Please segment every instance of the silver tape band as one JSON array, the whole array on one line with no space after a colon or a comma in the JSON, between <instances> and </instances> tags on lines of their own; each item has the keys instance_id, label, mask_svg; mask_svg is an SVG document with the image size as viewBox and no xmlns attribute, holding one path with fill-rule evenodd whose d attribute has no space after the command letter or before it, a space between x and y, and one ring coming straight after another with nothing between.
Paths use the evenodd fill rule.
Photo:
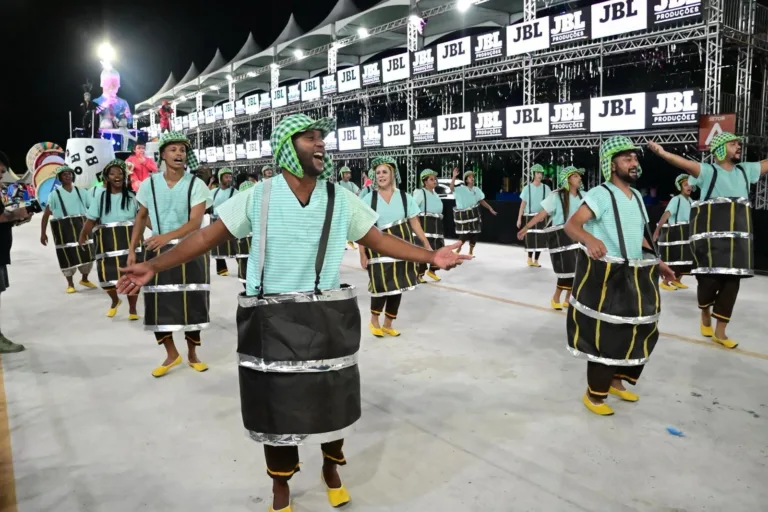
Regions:
<instances>
[{"instance_id":1,"label":"silver tape band","mask_svg":"<svg viewBox=\"0 0 768 512\"><path fill-rule=\"evenodd\" d=\"M662 225L662 229L668 229L673 227L684 226L689 225L689 222L679 222L677 223L669 223Z\"/></svg>"},{"instance_id":2,"label":"silver tape band","mask_svg":"<svg viewBox=\"0 0 768 512\"><path fill-rule=\"evenodd\" d=\"M55 245L55 249L61 249L74 247L78 247L82 246L83 247L87 245L91 245L93 244L93 240L89 239L85 244L80 244L77 242Z\"/></svg>"},{"instance_id":3,"label":"silver tape band","mask_svg":"<svg viewBox=\"0 0 768 512\"><path fill-rule=\"evenodd\" d=\"M269 434L246 430L246 432L250 439L259 443L275 446L295 446L303 444L321 444L330 442L345 438L355 431L354 423L349 426L337 431L317 434Z\"/></svg>"},{"instance_id":4,"label":"silver tape band","mask_svg":"<svg viewBox=\"0 0 768 512\"><path fill-rule=\"evenodd\" d=\"M752 239L752 234L748 232L705 232L692 235L691 234L690 241L696 241L704 239L727 238L733 238Z\"/></svg>"},{"instance_id":5,"label":"silver tape band","mask_svg":"<svg viewBox=\"0 0 768 512\"><path fill-rule=\"evenodd\" d=\"M440 239L444 239L444 235L439 234L425 233L425 237L427 238Z\"/></svg>"},{"instance_id":6,"label":"silver tape band","mask_svg":"<svg viewBox=\"0 0 768 512\"><path fill-rule=\"evenodd\" d=\"M418 216L421 217L430 217L442 220L443 219L443 215L442 214L438 214L426 212L419 212Z\"/></svg>"},{"instance_id":7,"label":"silver tape band","mask_svg":"<svg viewBox=\"0 0 768 512\"><path fill-rule=\"evenodd\" d=\"M612 315L596 311L582 304L572 296L570 300L571 305L584 315L594 319L614 324L624 324L637 325L655 323L659 321L660 313L648 316L628 317Z\"/></svg>"},{"instance_id":8,"label":"silver tape band","mask_svg":"<svg viewBox=\"0 0 768 512\"><path fill-rule=\"evenodd\" d=\"M107 258L116 257L129 254L131 250L125 249L127 250L110 251L102 253L97 253L94 260L99 260ZM143 248L139 247L135 251L135 253L141 253Z\"/></svg>"},{"instance_id":9,"label":"silver tape band","mask_svg":"<svg viewBox=\"0 0 768 512\"><path fill-rule=\"evenodd\" d=\"M121 221L119 222L114 222L110 223L100 224L94 227L94 231L101 229L117 227L129 227L134 225L134 221Z\"/></svg>"},{"instance_id":10,"label":"silver tape band","mask_svg":"<svg viewBox=\"0 0 768 512\"><path fill-rule=\"evenodd\" d=\"M657 245L660 247L674 246L687 245L690 243L690 240L679 240L681 241L667 242L657 242Z\"/></svg>"},{"instance_id":11,"label":"silver tape band","mask_svg":"<svg viewBox=\"0 0 768 512\"><path fill-rule=\"evenodd\" d=\"M395 222L380 226L378 226L378 229L383 230L381 231L400 225L405 224L407 223L409 219L407 218L405 219L401 219Z\"/></svg>"},{"instance_id":12,"label":"silver tape band","mask_svg":"<svg viewBox=\"0 0 768 512\"><path fill-rule=\"evenodd\" d=\"M751 208L752 207L751 203L748 198L738 197L740 198L718 197L703 201L696 201L691 204L691 207L694 208L707 205L718 204L726 204L735 203L745 205Z\"/></svg>"},{"instance_id":13,"label":"silver tape band","mask_svg":"<svg viewBox=\"0 0 768 512\"><path fill-rule=\"evenodd\" d=\"M574 278L575 276L575 272L573 273L565 273L563 274L559 273L555 273L556 277L559 278L563 279Z\"/></svg>"},{"instance_id":14,"label":"silver tape band","mask_svg":"<svg viewBox=\"0 0 768 512\"><path fill-rule=\"evenodd\" d=\"M650 358L630 359L613 359L605 358L588 354L568 346L569 352L574 356L588 359L590 361L611 366L638 366L646 364Z\"/></svg>"},{"instance_id":15,"label":"silver tape band","mask_svg":"<svg viewBox=\"0 0 768 512\"><path fill-rule=\"evenodd\" d=\"M580 244L576 243L571 245L550 249L548 251L550 254L563 252L567 251L576 250L580 248Z\"/></svg>"},{"instance_id":16,"label":"silver tape band","mask_svg":"<svg viewBox=\"0 0 768 512\"><path fill-rule=\"evenodd\" d=\"M262 298L255 296L238 295L238 303L240 307L246 308L263 306L271 304L298 303L347 300L356 297L357 293L354 285L347 288L330 290L321 290L320 296L311 291L286 293L270 295L266 295Z\"/></svg>"},{"instance_id":17,"label":"silver tape band","mask_svg":"<svg viewBox=\"0 0 768 512\"><path fill-rule=\"evenodd\" d=\"M183 331L187 332L192 331L202 330L206 329L210 327L210 321L205 323L198 324L180 325L145 325L144 328L145 331L156 332L174 332Z\"/></svg>"},{"instance_id":18,"label":"silver tape band","mask_svg":"<svg viewBox=\"0 0 768 512\"><path fill-rule=\"evenodd\" d=\"M639 259L632 259L626 260L620 257L615 257L606 255L598 260L606 263L617 264L626 264L632 267L643 267L657 265L661 262L659 258ZM584 251L587 256L589 257L585 246L579 244Z\"/></svg>"},{"instance_id":19,"label":"silver tape band","mask_svg":"<svg viewBox=\"0 0 768 512\"><path fill-rule=\"evenodd\" d=\"M401 294L405 292L413 290L417 288L417 285L401 288L397 290L379 293L369 293L373 297L383 297L396 295Z\"/></svg>"},{"instance_id":20,"label":"silver tape band","mask_svg":"<svg viewBox=\"0 0 768 512\"><path fill-rule=\"evenodd\" d=\"M691 270L691 274L720 274L724 275L745 276L754 276L754 269L736 268L710 267L699 267Z\"/></svg>"},{"instance_id":21,"label":"silver tape band","mask_svg":"<svg viewBox=\"0 0 768 512\"><path fill-rule=\"evenodd\" d=\"M693 265L693 261L674 261L670 262L665 262L668 266L672 267L677 266L691 266Z\"/></svg>"},{"instance_id":22,"label":"silver tape band","mask_svg":"<svg viewBox=\"0 0 768 512\"><path fill-rule=\"evenodd\" d=\"M147 286L143 288L145 293L160 293L179 292L202 291L210 291L210 284L172 284L168 285Z\"/></svg>"},{"instance_id":23,"label":"silver tape band","mask_svg":"<svg viewBox=\"0 0 768 512\"><path fill-rule=\"evenodd\" d=\"M239 366L256 371L271 373L317 373L334 371L338 371L358 364L358 353L343 357L321 360L295 361L267 361L262 358L255 357L247 354L238 353L239 362Z\"/></svg>"}]
</instances>

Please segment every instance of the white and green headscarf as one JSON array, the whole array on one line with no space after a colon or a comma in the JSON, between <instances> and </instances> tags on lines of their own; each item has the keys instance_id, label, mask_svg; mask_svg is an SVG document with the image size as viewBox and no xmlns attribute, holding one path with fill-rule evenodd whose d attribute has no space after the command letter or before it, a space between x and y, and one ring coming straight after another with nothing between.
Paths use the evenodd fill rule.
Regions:
<instances>
[{"instance_id":1,"label":"white and green headscarf","mask_svg":"<svg viewBox=\"0 0 768 512\"><path fill-rule=\"evenodd\" d=\"M332 118L323 118L316 121L304 114L295 114L284 117L277 125L271 134L271 145L273 152L276 166L283 169L300 178L305 175L291 138L296 134L312 130L320 130L324 137L336 128L336 120ZM324 169L318 178L324 180L333 175L333 163L327 151L324 157Z\"/></svg>"},{"instance_id":2,"label":"white and green headscarf","mask_svg":"<svg viewBox=\"0 0 768 512\"><path fill-rule=\"evenodd\" d=\"M395 189L399 186L401 179L397 164L395 158L390 156L380 156L382 157L377 157L372 160L370 169L368 175L372 182L373 189L378 189L378 186L376 178L376 168L381 165L385 165L389 166L393 174Z\"/></svg>"},{"instance_id":3,"label":"white and green headscarf","mask_svg":"<svg viewBox=\"0 0 768 512\"><path fill-rule=\"evenodd\" d=\"M675 181L675 185L678 191L682 191L682 182L685 181L689 180L690 176L687 174L681 174L676 177Z\"/></svg>"},{"instance_id":4,"label":"white and green headscarf","mask_svg":"<svg viewBox=\"0 0 768 512\"><path fill-rule=\"evenodd\" d=\"M217 175L219 180L220 180L223 175L228 174L232 175L233 173L231 169L226 167L224 167L219 170Z\"/></svg>"},{"instance_id":5,"label":"white and green headscarf","mask_svg":"<svg viewBox=\"0 0 768 512\"><path fill-rule=\"evenodd\" d=\"M344 166L340 168L339 173L339 178L342 179L343 179L343 175L346 173L350 173L351 175L351 170L349 167L345 166Z\"/></svg>"},{"instance_id":6,"label":"white and green headscarf","mask_svg":"<svg viewBox=\"0 0 768 512\"><path fill-rule=\"evenodd\" d=\"M425 169L420 173L419 182L419 186L420 188L424 186L425 181L427 177L432 176L438 177L438 173L433 170L429 169Z\"/></svg>"},{"instance_id":7,"label":"white and green headscarf","mask_svg":"<svg viewBox=\"0 0 768 512\"><path fill-rule=\"evenodd\" d=\"M733 141L740 141L743 139L729 132L723 132L713 137L713 138L710 144L710 150L718 161L723 161L726 157L726 143Z\"/></svg>"},{"instance_id":8,"label":"white and green headscarf","mask_svg":"<svg viewBox=\"0 0 768 512\"><path fill-rule=\"evenodd\" d=\"M608 139L601 145L599 157L600 161L600 169L603 176L606 181L610 181L611 177L611 163L614 156L620 153L628 151L638 151L639 149L628 137L622 136L615 136ZM642 174L642 168L638 165L637 173L639 178Z\"/></svg>"},{"instance_id":9,"label":"white and green headscarf","mask_svg":"<svg viewBox=\"0 0 768 512\"><path fill-rule=\"evenodd\" d=\"M583 176L586 170L582 168L577 168L574 166L568 166L563 168L559 172L558 180L559 180L561 188L566 190L570 189L568 180L571 175L576 174ZM582 186L583 189L583 183Z\"/></svg>"},{"instance_id":10,"label":"white and green headscarf","mask_svg":"<svg viewBox=\"0 0 768 512\"><path fill-rule=\"evenodd\" d=\"M247 190L255 186L255 183L254 183L249 180L245 180L244 182L239 185L238 191L242 192Z\"/></svg>"},{"instance_id":11,"label":"white and green headscarf","mask_svg":"<svg viewBox=\"0 0 768 512\"><path fill-rule=\"evenodd\" d=\"M160 165L162 158L162 152L165 146L172 143L181 143L185 145L187 150L187 165L191 171L197 170L199 166L198 160L191 146L189 139L181 132L170 131L162 134L159 141L158 156L157 164Z\"/></svg>"}]
</instances>

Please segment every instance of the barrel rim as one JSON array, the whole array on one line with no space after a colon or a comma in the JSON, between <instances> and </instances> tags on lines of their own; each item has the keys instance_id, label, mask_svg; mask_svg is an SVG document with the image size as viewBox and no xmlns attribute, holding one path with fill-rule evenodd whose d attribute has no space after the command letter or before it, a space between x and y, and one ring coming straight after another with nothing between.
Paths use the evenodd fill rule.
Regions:
<instances>
[{"instance_id":1,"label":"barrel rim","mask_svg":"<svg viewBox=\"0 0 768 512\"><path fill-rule=\"evenodd\" d=\"M670 223L666 223L662 225L662 229L669 229L673 227L683 226L687 225L691 225L690 224L689 220L684 222Z\"/></svg>"},{"instance_id":2,"label":"barrel rim","mask_svg":"<svg viewBox=\"0 0 768 512\"><path fill-rule=\"evenodd\" d=\"M384 225L378 227L379 230L384 230L400 225L405 224L411 219L407 217L406 218Z\"/></svg>"},{"instance_id":3,"label":"barrel rim","mask_svg":"<svg viewBox=\"0 0 768 512\"><path fill-rule=\"evenodd\" d=\"M753 239L753 236L751 232L723 231L717 232L707 232L697 233L690 236L690 242L697 241L704 239L725 238L730 238Z\"/></svg>"},{"instance_id":4,"label":"barrel rim","mask_svg":"<svg viewBox=\"0 0 768 512\"><path fill-rule=\"evenodd\" d=\"M50 221L51 223L58 222L65 220L79 218L86 218L86 214L80 214L78 215L71 215L63 217L57 218L50 217Z\"/></svg>"},{"instance_id":5,"label":"barrel rim","mask_svg":"<svg viewBox=\"0 0 768 512\"><path fill-rule=\"evenodd\" d=\"M357 291L355 286L351 285L346 285L342 288L326 290L321 290L321 295L314 294L314 291L302 291L274 294L265 294L261 299L257 296L247 296L244 291L238 295L238 306L244 308L260 307L269 305L291 303L298 303L338 301L353 299L357 297Z\"/></svg>"},{"instance_id":6,"label":"barrel rim","mask_svg":"<svg viewBox=\"0 0 768 512\"><path fill-rule=\"evenodd\" d=\"M173 284L149 286L144 286L144 293L167 293L180 292L203 291L210 291L210 284L198 283L193 283L189 284Z\"/></svg>"},{"instance_id":7,"label":"barrel rim","mask_svg":"<svg viewBox=\"0 0 768 512\"><path fill-rule=\"evenodd\" d=\"M59 244L54 246L55 249L62 249L74 247L83 247L89 245L93 245L93 240L89 239L88 239L85 244L81 244L78 242L74 242L63 244Z\"/></svg>"},{"instance_id":8,"label":"barrel rim","mask_svg":"<svg viewBox=\"0 0 768 512\"><path fill-rule=\"evenodd\" d=\"M568 345L567 348L572 355L576 357L588 359L590 361L611 366L640 366L646 364L650 358L628 359L613 359L597 356L580 351Z\"/></svg>"},{"instance_id":9,"label":"barrel rim","mask_svg":"<svg viewBox=\"0 0 768 512\"><path fill-rule=\"evenodd\" d=\"M94 259L97 260L105 259L106 258L117 257L130 254L131 251L128 249L124 249L126 250L109 251L101 253L97 252ZM142 252L142 247L138 247L133 251L138 254Z\"/></svg>"},{"instance_id":10,"label":"barrel rim","mask_svg":"<svg viewBox=\"0 0 768 512\"><path fill-rule=\"evenodd\" d=\"M745 205L750 208L752 207L751 203L749 199L744 197L718 197L705 200L700 200L696 201L691 204L691 209L696 208L702 206L714 204L723 204L736 203Z\"/></svg>"},{"instance_id":11,"label":"barrel rim","mask_svg":"<svg viewBox=\"0 0 768 512\"><path fill-rule=\"evenodd\" d=\"M317 360L291 361L270 361L244 353L238 353L238 366L255 371L267 373L288 373L292 374L305 373L321 373L333 371L339 371L358 364L359 351L353 354L341 357Z\"/></svg>"},{"instance_id":12,"label":"barrel rim","mask_svg":"<svg viewBox=\"0 0 768 512\"><path fill-rule=\"evenodd\" d=\"M478 206L477 204L473 206L468 208L462 209L458 209L455 207L453 208L453 212L456 213L465 212L473 210L478 210L479 212L479 204Z\"/></svg>"},{"instance_id":13,"label":"barrel rim","mask_svg":"<svg viewBox=\"0 0 768 512\"><path fill-rule=\"evenodd\" d=\"M566 246L553 248L549 248L548 251L550 254L554 254L568 251L577 250L580 248L580 244L576 243L571 244Z\"/></svg>"},{"instance_id":14,"label":"barrel rim","mask_svg":"<svg viewBox=\"0 0 768 512\"><path fill-rule=\"evenodd\" d=\"M577 311L593 319L613 324L626 325L637 325L657 323L659 319L661 312L650 315L634 317L626 317L597 311L579 302L575 297L571 296L570 303Z\"/></svg>"},{"instance_id":15,"label":"barrel rim","mask_svg":"<svg viewBox=\"0 0 768 512\"><path fill-rule=\"evenodd\" d=\"M690 243L690 239L686 239L688 240L681 240L670 242L657 242L657 245L660 247L674 246L685 245L689 245Z\"/></svg>"},{"instance_id":16,"label":"barrel rim","mask_svg":"<svg viewBox=\"0 0 768 512\"><path fill-rule=\"evenodd\" d=\"M355 426L359 419L349 425L339 430L331 432L315 434L277 434L261 433L246 429L246 432L250 439L259 443L274 446L297 446L303 444L320 444L334 441L348 437L356 428Z\"/></svg>"},{"instance_id":17,"label":"barrel rim","mask_svg":"<svg viewBox=\"0 0 768 512\"><path fill-rule=\"evenodd\" d=\"M156 325L144 324L144 331L157 332L162 332L195 331L208 329L212 323L208 322L195 324L174 324Z\"/></svg>"},{"instance_id":18,"label":"barrel rim","mask_svg":"<svg viewBox=\"0 0 768 512\"><path fill-rule=\"evenodd\" d=\"M691 274L720 274L742 276L754 276L754 269L737 268L719 267L698 267L691 270Z\"/></svg>"},{"instance_id":19,"label":"barrel rim","mask_svg":"<svg viewBox=\"0 0 768 512\"><path fill-rule=\"evenodd\" d=\"M606 255L598 260L605 263L618 264L623 264L625 263L633 267L642 267L658 265L661 261L660 258L656 258L630 259L626 260L623 258ZM590 257L585 246L581 244L579 244L587 257Z\"/></svg>"},{"instance_id":20,"label":"barrel rim","mask_svg":"<svg viewBox=\"0 0 768 512\"><path fill-rule=\"evenodd\" d=\"M444 219L442 214L438 214L427 212L420 211L417 216L422 217L429 217L436 218L440 220Z\"/></svg>"},{"instance_id":21,"label":"barrel rim","mask_svg":"<svg viewBox=\"0 0 768 512\"><path fill-rule=\"evenodd\" d=\"M99 224L94 227L94 232L101 229L117 227L130 227L135 225L135 221L118 221L115 222Z\"/></svg>"}]
</instances>

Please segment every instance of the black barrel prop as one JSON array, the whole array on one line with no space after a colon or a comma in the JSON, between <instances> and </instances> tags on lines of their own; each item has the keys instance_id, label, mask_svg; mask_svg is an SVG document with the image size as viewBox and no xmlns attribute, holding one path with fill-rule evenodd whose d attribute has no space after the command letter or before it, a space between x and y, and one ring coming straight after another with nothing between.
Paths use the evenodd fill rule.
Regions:
<instances>
[{"instance_id":1,"label":"black barrel prop","mask_svg":"<svg viewBox=\"0 0 768 512\"><path fill-rule=\"evenodd\" d=\"M548 235L547 226L549 222L549 219L545 218L532 226L525 234L525 244L526 250L539 252L548 250ZM524 214L523 225L526 225L535 215Z\"/></svg>"},{"instance_id":2,"label":"black barrel prop","mask_svg":"<svg viewBox=\"0 0 768 512\"><path fill-rule=\"evenodd\" d=\"M435 251L444 247L443 218L442 214L426 213L426 199L425 201L424 211L419 213L419 221L432 250ZM419 263L418 268L419 273L422 274L427 271L428 265Z\"/></svg>"},{"instance_id":3,"label":"black barrel prop","mask_svg":"<svg viewBox=\"0 0 768 512\"><path fill-rule=\"evenodd\" d=\"M669 224L663 224L658 244L662 260L674 270L677 274L688 274L690 273L694 263L690 240L690 224L687 222L676 222Z\"/></svg>"},{"instance_id":4,"label":"black barrel prop","mask_svg":"<svg viewBox=\"0 0 768 512\"><path fill-rule=\"evenodd\" d=\"M747 198L735 198L720 197L692 203L691 220L692 225L690 241L695 267L690 273L697 274L711 274L732 275L746 278L754 276L754 243L753 245L751 204Z\"/></svg>"},{"instance_id":5,"label":"black barrel prop","mask_svg":"<svg viewBox=\"0 0 768 512\"><path fill-rule=\"evenodd\" d=\"M355 288L345 285L333 290L319 290L319 283L329 237L335 199L334 184L328 183L328 206L315 264L316 281L314 291L266 295L261 282L257 297L240 294L237 315L240 393L243 422L250 438L261 443L278 446L323 443L343 438L361 416L360 378L357 363L360 343L361 323ZM264 268L267 238L267 217L271 182L266 180L262 197L259 239L259 268Z\"/></svg>"},{"instance_id":6,"label":"black barrel prop","mask_svg":"<svg viewBox=\"0 0 768 512\"><path fill-rule=\"evenodd\" d=\"M251 250L252 234L249 235L236 241L237 242L235 256L236 261L238 268L238 278L240 282L244 284L246 283L248 260Z\"/></svg>"},{"instance_id":7,"label":"black barrel prop","mask_svg":"<svg viewBox=\"0 0 768 512\"><path fill-rule=\"evenodd\" d=\"M472 207L465 209L453 209L455 229L457 235L482 233L482 222L479 204Z\"/></svg>"},{"instance_id":8,"label":"black barrel prop","mask_svg":"<svg viewBox=\"0 0 768 512\"><path fill-rule=\"evenodd\" d=\"M52 219L50 221L58 263L61 270L69 270L94 261L93 240L89 239L86 244L80 245L78 241L80 233L86 220L85 216L81 215L67 216L57 219Z\"/></svg>"},{"instance_id":9,"label":"black barrel prop","mask_svg":"<svg viewBox=\"0 0 768 512\"><path fill-rule=\"evenodd\" d=\"M116 286L121 275L119 269L127 266L127 261L130 250L130 244L134 225L134 221L123 221L97 225L94 229L94 239L96 246L96 260L99 283L102 288L110 288ZM137 255L143 250L140 246L134 250Z\"/></svg>"},{"instance_id":10,"label":"black barrel prop","mask_svg":"<svg viewBox=\"0 0 768 512\"><path fill-rule=\"evenodd\" d=\"M565 232L564 225L548 227L545 231L548 241L548 249L555 274L559 278L564 279L573 278L575 274L576 262L576 258L580 250L581 246L573 241Z\"/></svg>"}]
</instances>

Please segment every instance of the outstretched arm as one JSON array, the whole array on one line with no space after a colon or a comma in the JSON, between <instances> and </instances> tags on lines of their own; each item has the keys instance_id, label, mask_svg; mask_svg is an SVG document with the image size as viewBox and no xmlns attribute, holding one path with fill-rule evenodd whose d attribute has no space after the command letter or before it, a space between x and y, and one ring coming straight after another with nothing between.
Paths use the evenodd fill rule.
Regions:
<instances>
[{"instance_id":1,"label":"outstretched arm","mask_svg":"<svg viewBox=\"0 0 768 512\"><path fill-rule=\"evenodd\" d=\"M667 152L662 146L653 141L649 141L648 144L649 149L666 161L676 167L683 170L692 176L698 177L701 171L701 163L687 159L675 154Z\"/></svg>"},{"instance_id":2,"label":"outstretched arm","mask_svg":"<svg viewBox=\"0 0 768 512\"><path fill-rule=\"evenodd\" d=\"M484 200L482 200L478 203L485 208L493 215L497 215L497 212Z\"/></svg>"},{"instance_id":3,"label":"outstretched arm","mask_svg":"<svg viewBox=\"0 0 768 512\"><path fill-rule=\"evenodd\" d=\"M423 249L391 235L382 233L377 227L373 227L357 242L383 255L398 259L437 266L443 269L450 269L460 264L465 260L471 259L471 256L454 254L453 250L461 246L461 241L436 251Z\"/></svg>"}]
</instances>

